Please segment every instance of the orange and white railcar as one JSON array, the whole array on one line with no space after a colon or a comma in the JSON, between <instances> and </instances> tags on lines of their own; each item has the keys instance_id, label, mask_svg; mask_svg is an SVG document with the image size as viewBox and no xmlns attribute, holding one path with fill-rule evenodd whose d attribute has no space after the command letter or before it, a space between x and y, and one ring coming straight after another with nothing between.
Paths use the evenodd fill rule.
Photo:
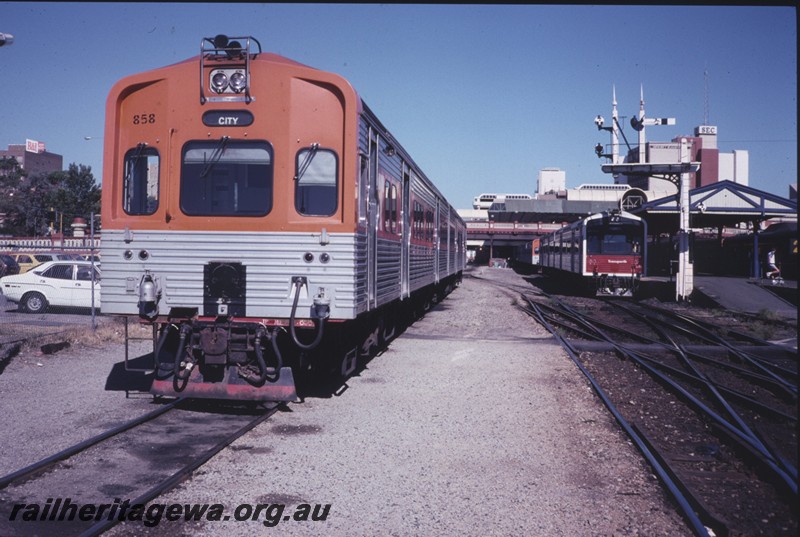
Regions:
<instances>
[{"instance_id":1,"label":"orange and white railcar","mask_svg":"<svg viewBox=\"0 0 800 537\"><path fill-rule=\"evenodd\" d=\"M326 345L356 340L341 335L355 327L379 326L405 305L441 297L460 281L466 254L465 223L344 78L263 51L255 37L203 38L199 57L124 78L112 88L107 101L102 205L103 313L137 317L156 328L154 394L249 400L290 400L296 397L293 368L306 367L312 348L329 355ZM343 373L353 371L358 340L352 352L344 353Z\"/></svg>"}]
</instances>

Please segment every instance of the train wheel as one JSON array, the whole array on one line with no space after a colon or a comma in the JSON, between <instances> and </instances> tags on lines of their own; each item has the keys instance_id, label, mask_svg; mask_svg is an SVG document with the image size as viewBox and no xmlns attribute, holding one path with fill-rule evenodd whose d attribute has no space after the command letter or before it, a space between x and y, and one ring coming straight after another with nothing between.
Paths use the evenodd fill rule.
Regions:
<instances>
[{"instance_id":1,"label":"train wheel","mask_svg":"<svg viewBox=\"0 0 800 537\"><path fill-rule=\"evenodd\" d=\"M366 329L362 332L362 336L359 338L360 342L358 355L365 363L370 360L381 346L383 320L378 320L378 322L370 321L366 324Z\"/></svg>"},{"instance_id":2,"label":"train wheel","mask_svg":"<svg viewBox=\"0 0 800 537\"><path fill-rule=\"evenodd\" d=\"M30 292L24 296L20 302L19 307L21 310L29 313L43 313L48 308L48 303L45 297L41 293L35 292Z\"/></svg>"},{"instance_id":3,"label":"train wheel","mask_svg":"<svg viewBox=\"0 0 800 537\"><path fill-rule=\"evenodd\" d=\"M348 352L344 354L342 358L341 369L340 373L342 378L346 379L355 372L359 365L359 354L358 349L354 348Z\"/></svg>"},{"instance_id":4,"label":"train wheel","mask_svg":"<svg viewBox=\"0 0 800 537\"><path fill-rule=\"evenodd\" d=\"M395 313L392 309L386 313L382 325L380 340L380 345L381 349L385 348L388 343L394 338L397 332L397 325Z\"/></svg>"}]
</instances>

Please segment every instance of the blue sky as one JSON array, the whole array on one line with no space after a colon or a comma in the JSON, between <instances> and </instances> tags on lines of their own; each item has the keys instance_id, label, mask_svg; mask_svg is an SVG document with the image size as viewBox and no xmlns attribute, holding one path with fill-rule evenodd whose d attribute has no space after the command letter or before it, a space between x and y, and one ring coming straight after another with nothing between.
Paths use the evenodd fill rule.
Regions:
<instances>
[{"instance_id":1,"label":"blue sky","mask_svg":"<svg viewBox=\"0 0 800 537\"><path fill-rule=\"evenodd\" d=\"M344 76L454 205L466 209L481 192L535 192L538 170L549 166L565 170L568 188L584 183L610 183L613 179L601 171L593 146L610 142L608 134L597 130L592 120L599 114L611 118L611 87L615 85L620 115L629 118L638 112L641 84L648 117L676 117L677 125L648 128L647 140L662 141L689 134L704 121L707 94L709 124L718 126L720 151L749 150L750 186L786 197L797 176L797 21L794 7L512 5L192 3L72 3L0 2L0 32L14 34L14 44L1 48L0 148L34 139L45 142L48 150L64 156L65 167L72 162L91 166L94 176L101 178L105 98L113 84L124 76L197 56L202 37L219 34L256 36L266 51L278 53L308 65ZM635 144L635 132L626 124L627 138Z\"/></svg>"}]
</instances>

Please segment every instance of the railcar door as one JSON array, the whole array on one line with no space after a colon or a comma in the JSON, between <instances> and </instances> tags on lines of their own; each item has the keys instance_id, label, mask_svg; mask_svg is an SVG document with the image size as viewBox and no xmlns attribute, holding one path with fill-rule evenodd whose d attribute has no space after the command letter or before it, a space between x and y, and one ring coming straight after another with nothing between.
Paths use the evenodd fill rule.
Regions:
<instances>
[{"instance_id":1,"label":"railcar door","mask_svg":"<svg viewBox=\"0 0 800 537\"><path fill-rule=\"evenodd\" d=\"M401 270L401 299L409 296L410 292L409 288L410 274L410 176L410 171L407 164L403 163L402 209Z\"/></svg>"},{"instance_id":2,"label":"railcar door","mask_svg":"<svg viewBox=\"0 0 800 537\"><path fill-rule=\"evenodd\" d=\"M374 309L377 304L377 233L379 206L379 201L377 187L378 153L378 141L374 131L370 128L369 141L369 162L368 166L369 172L367 217L367 263L368 309Z\"/></svg>"},{"instance_id":3,"label":"railcar door","mask_svg":"<svg viewBox=\"0 0 800 537\"><path fill-rule=\"evenodd\" d=\"M434 228L434 282L438 283L441 277L440 270L441 256L443 255L441 247L441 201L437 196L436 200Z\"/></svg>"},{"instance_id":4,"label":"railcar door","mask_svg":"<svg viewBox=\"0 0 800 537\"><path fill-rule=\"evenodd\" d=\"M577 240L578 242L577 234L575 229L573 229L570 234L570 242L569 246L570 250L570 272L574 273L578 271L577 267L579 263L578 257L578 253Z\"/></svg>"}]
</instances>

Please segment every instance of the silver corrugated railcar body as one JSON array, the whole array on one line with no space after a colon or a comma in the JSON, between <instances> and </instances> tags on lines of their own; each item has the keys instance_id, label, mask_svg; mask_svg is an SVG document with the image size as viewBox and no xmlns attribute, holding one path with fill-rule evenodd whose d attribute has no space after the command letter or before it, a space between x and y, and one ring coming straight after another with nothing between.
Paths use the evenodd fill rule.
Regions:
<instances>
[{"instance_id":1,"label":"silver corrugated railcar body","mask_svg":"<svg viewBox=\"0 0 800 537\"><path fill-rule=\"evenodd\" d=\"M103 294L102 312L112 314L137 314L142 276L148 270L161 293L158 315L169 315L172 308L197 308L200 315L215 316L218 311L204 311L204 266L214 262L240 262L246 269L246 318L289 318L294 296L293 276L305 276L308 282L301 290L298 306L302 317L311 317L312 298L323 288L330 299L331 319L352 319L367 309L366 292L366 237L353 234L327 234L328 244L320 245L320 233L148 231L122 232L110 230L104 232L101 253L103 261ZM322 251L331 257L325 265L319 261ZM308 251L314 255L313 261L307 263L303 257ZM141 259L142 252L146 252L146 260Z\"/></svg>"}]
</instances>

